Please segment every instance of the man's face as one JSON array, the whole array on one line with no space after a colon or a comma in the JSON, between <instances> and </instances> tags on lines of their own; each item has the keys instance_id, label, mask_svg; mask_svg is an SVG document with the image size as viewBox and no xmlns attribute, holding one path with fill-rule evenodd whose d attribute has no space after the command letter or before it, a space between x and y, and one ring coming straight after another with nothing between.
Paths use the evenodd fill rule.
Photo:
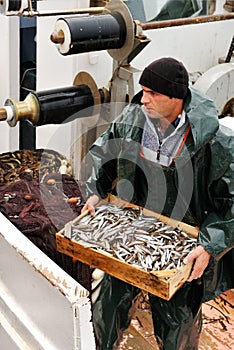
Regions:
<instances>
[{"instance_id":1,"label":"man's face","mask_svg":"<svg viewBox=\"0 0 234 350\"><path fill-rule=\"evenodd\" d=\"M164 118L168 120L170 122L174 120L178 115L179 114L175 115L175 110L178 110L178 103L179 99L175 98L171 98L168 96L161 94L150 89L144 86L141 86L141 87L143 91L143 95L141 101L141 102L144 106L147 114L150 118Z\"/></svg>"}]
</instances>

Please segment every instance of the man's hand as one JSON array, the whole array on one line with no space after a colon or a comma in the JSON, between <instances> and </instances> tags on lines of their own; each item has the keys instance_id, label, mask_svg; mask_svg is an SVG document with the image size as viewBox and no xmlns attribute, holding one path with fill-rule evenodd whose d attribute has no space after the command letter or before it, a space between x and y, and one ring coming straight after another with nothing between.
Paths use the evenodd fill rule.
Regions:
<instances>
[{"instance_id":1,"label":"man's hand","mask_svg":"<svg viewBox=\"0 0 234 350\"><path fill-rule=\"evenodd\" d=\"M203 274L208 264L210 259L210 254L201 246L196 247L191 253L189 253L187 257L183 260L184 264L187 264L195 260L194 266L189 278L187 281L190 282L195 279L196 279L200 278Z\"/></svg>"},{"instance_id":2,"label":"man's hand","mask_svg":"<svg viewBox=\"0 0 234 350\"><path fill-rule=\"evenodd\" d=\"M94 195L90 196L82 209L81 213L82 213L87 210L88 210L91 215L94 215L95 213L95 205L99 202L100 198L97 195L93 194Z\"/></svg>"}]
</instances>

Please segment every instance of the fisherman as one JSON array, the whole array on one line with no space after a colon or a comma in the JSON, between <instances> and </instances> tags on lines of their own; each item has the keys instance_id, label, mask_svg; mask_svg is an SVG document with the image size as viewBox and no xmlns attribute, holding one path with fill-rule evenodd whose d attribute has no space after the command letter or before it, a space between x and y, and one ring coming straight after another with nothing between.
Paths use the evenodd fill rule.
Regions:
<instances>
[{"instance_id":1,"label":"fisherman","mask_svg":"<svg viewBox=\"0 0 234 350\"><path fill-rule=\"evenodd\" d=\"M234 276L233 271L234 253L233 249L234 241L234 135L230 129L220 126L215 106L212 100L189 85L188 73L182 62L170 57L156 59L144 69L139 80L141 90L131 102L91 147L90 152L93 162L92 174L87 183L87 188L89 195L83 210L88 209L93 215L97 202L111 193L136 204L199 227L198 245L184 260L185 264L195 262L189 278L168 302L154 295L149 294L149 302L151 307L155 336L160 349L173 350L196 350L198 346L202 323L202 303L215 297L234 286ZM93 320L97 345L97 349L108 350L112 349L118 338L119 333L128 327L130 323L129 311L135 298L140 290L105 273L101 286L101 290L93 306Z\"/></svg>"}]
</instances>

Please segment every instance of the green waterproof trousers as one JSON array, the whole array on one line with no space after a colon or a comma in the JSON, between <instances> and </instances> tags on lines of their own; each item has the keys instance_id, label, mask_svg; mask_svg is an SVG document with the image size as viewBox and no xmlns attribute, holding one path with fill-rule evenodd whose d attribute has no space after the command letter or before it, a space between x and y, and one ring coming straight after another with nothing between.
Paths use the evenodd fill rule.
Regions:
<instances>
[{"instance_id":1,"label":"green waterproof trousers","mask_svg":"<svg viewBox=\"0 0 234 350\"><path fill-rule=\"evenodd\" d=\"M203 285L200 279L191 283L185 283L168 302L156 296L150 294L149 299L154 327L155 336L160 350L197 350L202 323L202 317L201 307L203 292ZM97 350L111 350L118 339L123 330L127 329L131 321L129 314L133 301L140 291L135 287L106 274L103 279L100 294L93 306L93 321L96 340Z\"/></svg>"}]
</instances>

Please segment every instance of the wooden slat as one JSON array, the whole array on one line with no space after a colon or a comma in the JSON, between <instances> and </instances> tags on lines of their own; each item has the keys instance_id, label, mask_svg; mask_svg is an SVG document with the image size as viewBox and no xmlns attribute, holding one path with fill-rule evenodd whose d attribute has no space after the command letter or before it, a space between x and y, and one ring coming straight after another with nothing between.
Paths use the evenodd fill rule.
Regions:
<instances>
[{"instance_id":1,"label":"wooden slat","mask_svg":"<svg viewBox=\"0 0 234 350\"><path fill-rule=\"evenodd\" d=\"M158 276L154 274L149 273L136 267L121 261L120 260L105 253L91 248L86 248L82 245L74 241L68 239L59 233L56 236L57 250L93 267L98 268L113 276L153 294L163 297L166 299L171 296L168 295L169 291L169 281L163 277Z\"/></svg>"}]
</instances>

